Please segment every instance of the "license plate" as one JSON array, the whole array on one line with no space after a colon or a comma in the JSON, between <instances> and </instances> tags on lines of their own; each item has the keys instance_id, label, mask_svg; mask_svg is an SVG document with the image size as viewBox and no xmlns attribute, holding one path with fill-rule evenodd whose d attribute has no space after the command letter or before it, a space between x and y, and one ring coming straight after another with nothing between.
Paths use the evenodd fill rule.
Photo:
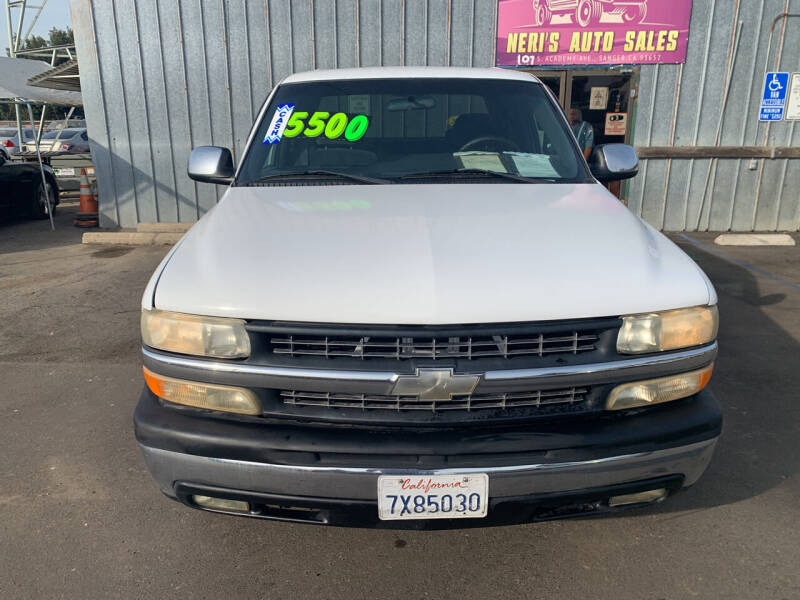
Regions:
<instances>
[{"instance_id":1,"label":"license plate","mask_svg":"<svg viewBox=\"0 0 800 600\"><path fill-rule=\"evenodd\" d=\"M458 474L415 476L384 475L378 478L378 497L379 519L384 520L393 520L475 518L486 517L488 505L488 475L484 473L472 474Z\"/></svg>"},{"instance_id":2,"label":"license plate","mask_svg":"<svg viewBox=\"0 0 800 600\"><path fill-rule=\"evenodd\" d=\"M70 176L74 176L75 174L75 169L73 168L55 168L54 171L56 175L61 177Z\"/></svg>"}]
</instances>

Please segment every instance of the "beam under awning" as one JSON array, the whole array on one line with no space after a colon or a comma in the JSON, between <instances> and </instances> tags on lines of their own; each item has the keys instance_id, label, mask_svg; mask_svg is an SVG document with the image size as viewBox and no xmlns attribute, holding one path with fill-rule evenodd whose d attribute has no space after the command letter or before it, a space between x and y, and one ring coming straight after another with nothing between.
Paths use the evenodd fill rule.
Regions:
<instances>
[{"instance_id":1,"label":"beam under awning","mask_svg":"<svg viewBox=\"0 0 800 600\"><path fill-rule=\"evenodd\" d=\"M81 92L79 72L79 68L77 59L72 59L30 78L26 81L29 86L77 92Z\"/></svg>"}]
</instances>

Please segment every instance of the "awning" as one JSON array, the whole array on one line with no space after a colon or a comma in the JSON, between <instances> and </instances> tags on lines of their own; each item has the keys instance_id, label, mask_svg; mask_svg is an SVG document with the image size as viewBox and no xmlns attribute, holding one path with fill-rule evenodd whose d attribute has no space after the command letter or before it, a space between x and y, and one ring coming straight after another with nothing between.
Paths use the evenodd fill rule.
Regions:
<instances>
[{"instance_id":1,"label":"awning","mask_svg":"<svg viewBox=\"0 0 800 600\"><path fill-rule=\"evenodd\" d=\"M60 89L52 89L28 85L28 80L41 75L53 69L46 62L34 60L15 58L0 57L0 101L12 101L16 99L38 104L43 103L69 105L82 105L82 98L80 92Z\"/></svg>"},{"instance_id":2,"label":"awning","mask_svg":"<svg viewBox=\"0 0 800 600\"><path fill-rule=\"evenodd\" d=\"M26 82L29 86L70 91L77 92L81 91L80 85L79 70L77 59L73 59L49 69L39 74L29 78Z\"/></svg>"}]
</instances>

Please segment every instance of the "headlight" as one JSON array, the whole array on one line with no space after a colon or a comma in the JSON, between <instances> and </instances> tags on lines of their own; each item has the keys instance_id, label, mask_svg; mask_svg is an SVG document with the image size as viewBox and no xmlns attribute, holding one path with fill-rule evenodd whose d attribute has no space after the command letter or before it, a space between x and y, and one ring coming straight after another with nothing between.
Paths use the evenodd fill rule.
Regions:
<instances>
[{"instance_id":1,"label":"headlight","mask_svg":"<svg viewBox=\"0 0 800 600\"><path fill-rule=\"evenodd\" d=\"M155 310L143 310L141 318L141 329L143 343L154 348L177 353L222 358L242 358L250 355L250 346L249 339L242 320L236 319L198 316Z\"/></svg>"},{"instance_id":2,"label":"headlight","mask_svg":"<svg viewBox=\"0 0 800 600\"><path fill-rule=\"evenodd\" d=\"M608 397L606 404L606 410L621 410L663 403L687 397L695 394L702 390L709 382L713 369L713 364L698 370L677 375L619 385L612 390Z\"/></svg>"},{"instance_id":3,"label":"headlight","mask_svg":"<svg viewBox=\"0 0 800 600\"><path fill-rule=\"evenodd\" d=\"M711 342L716 338L718 326L718 312L716 306L701 306L690 308L622 317L623 324L618 334L617 352L625 354L650 353L700 345Z\"/></svg>"},{"instance_id":4,"label":"headlight","mask_svg":"<svg viewBox=\"0 0 800 600\"><path fill-rule=\"evenodd\" d=\"M157 396L169 402L198 408L251 415L257 415L261 413L259 400L252 391L242 388L181 380L157 374L143 366L144 376L149 389Z\"/></svg>"}]
</instances>

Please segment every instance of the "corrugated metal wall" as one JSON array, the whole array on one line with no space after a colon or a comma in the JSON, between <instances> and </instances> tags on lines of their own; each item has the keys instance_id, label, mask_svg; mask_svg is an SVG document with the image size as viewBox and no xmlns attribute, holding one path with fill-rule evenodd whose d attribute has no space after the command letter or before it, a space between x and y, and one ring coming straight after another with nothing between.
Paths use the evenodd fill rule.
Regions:
<instances>
[{"instance_id":1,"label":"corrugated metal wall","mask_svg":"<svg viewBox=\"0 0 800 600\"><path fill-rule=\"evenodd\" d=\"M229 146L239 155L258 109L272 85L291 72L320 68L383 65L425 65L489 66L493 64L497 0L70 0L85 106L100 191L101 225L129 227L148 221L194 221L216 202L222 190L208 184L195 184L185 175L190 148L205 144ZM771 19L781 11L800 12L800 0L695 0L686 65L642 66L634 141L637 146L714 145L727 69L728 51L736 21L743 24L722 130L722 145L759 145L797 145L800 140L800 129L787 122L759 126L757 116ZM708 184L699 228L748 230L797 229L800 216L800 160L759 160L752 171L748 160L713 161L649 159L631 185L630 208L657 227L672 230L695 228L708 172ZM771 69L779 50L781 70L800 71L800 17L776 27L769 62Z\"/></svg>"},{"instance_id":2,"label":"corrugated metal wall","mask_svg":"<svg viewBox=\"0 0 800 600\"><path fill-rule=\"evenodd\" d=\"M766 63L771 71L800 71L800 16L778 21L767 57L771 22L780 12L800 13L800 0L694 0L686 62L682 65L648 65L641 68L634 142L636 146L758 146L800 146L800 129L794 122L758 123L758 116ZM714 231L797 230L800 225L800 160L740 159L643 159L640 174L631 182L629 208L656 227L667 230L693 230L698 229ZM733 68L727 103L722 113L729 56L739 21L742 25L737 53L730 53ZM721 136L719 144L715 142L721 117Z\"/></svg>"}]
</instances>

